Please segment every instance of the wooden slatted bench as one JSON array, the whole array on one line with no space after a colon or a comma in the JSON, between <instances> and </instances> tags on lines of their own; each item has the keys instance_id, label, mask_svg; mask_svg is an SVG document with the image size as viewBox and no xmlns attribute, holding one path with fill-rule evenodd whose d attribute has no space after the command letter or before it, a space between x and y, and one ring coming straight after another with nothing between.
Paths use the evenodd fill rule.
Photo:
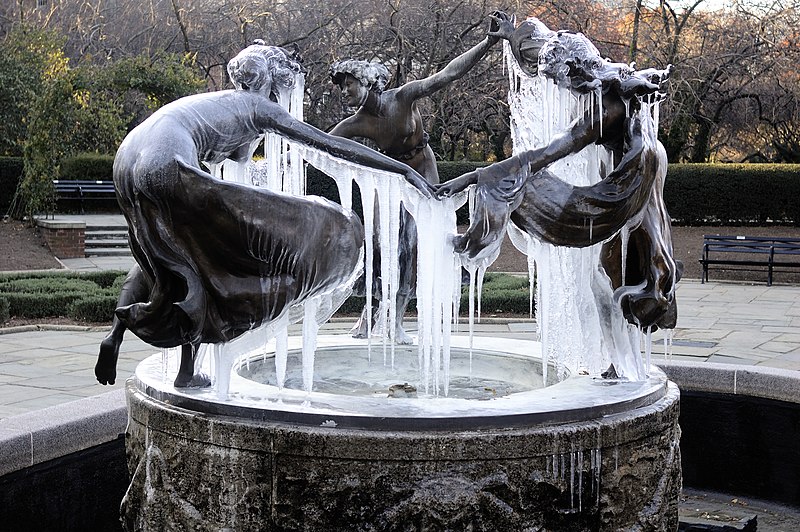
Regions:
<instances>
[{"instance_id":1,"label":"wooden slatted bench","mask_svg":"<svg viewBox=\"0 0 800 532\"><path fill-rule=\"evenodd\" d=\"M708 281L709 266L733 266L735 270L760 271L766 267L768 287L772 285L774 272L778 269L800 267L800 238L784 237L732 236L724 235L704 235L702 257L699 261L703 267L701 282Z\"/></svg>"},{"instance_id":2,"label":"wooden slatted bench","mask_svg":"<svg viewBox=\"0 0 800 532\"><path fill-rule=\"evenodd\" d=\"M78 200L80 203L81 212L84 213L83 201L86 200L98 199L107 200L116 198L115 190L113 181L93 180L53 180L53 184L55 188L58 199L71 200Z\"/></svg>"}]
</instances>

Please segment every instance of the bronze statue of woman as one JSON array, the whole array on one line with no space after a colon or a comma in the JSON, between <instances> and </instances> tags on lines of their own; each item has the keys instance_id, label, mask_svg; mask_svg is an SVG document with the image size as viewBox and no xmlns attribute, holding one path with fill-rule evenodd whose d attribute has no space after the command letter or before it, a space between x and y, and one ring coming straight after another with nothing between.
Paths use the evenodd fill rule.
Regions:
<instances>
[{"instance_id":1,"label":"bronze statue of woman","mask_svg":"<svg viewBox=\"0 0 800 532\"><path fill-rule=\"evenodd\" d=\"M206 386L209 380L193 373L194 357L198 344L226 342L251 329L275 320L293 305L330 290L349 279L358 265L364 229L354 213L321 198L298 197L216 179L200 166L201 162L217 163L227 159L241 161L250 156L253 145L267 131L358 164L402 175L429 197L430 185L412 168L353 141L329 135L293 117L270 97L292 84L302 68L293 56L281 48L254 45L232 60L228 69L238 89L192 95L165 105L127 135L115 156L113 175L118 201L129 226L129 240L136 262L123 287L111 332L102 342L95 372L101 384L114 383L119 345L126 327L150 345L161 347L182 346L181 363L175 386Z\"/></svg>"},{"instance_id":2,"label":"bronze statue of woman","mask_svg":"<svg viewBox=\"0 0 800 532\"><path fill-rule=\"evenodd\" d=\"M649 98L663 98L662 85L668 78L671 70L637 70L632 66L603 59L589 40L581 34L552 31L536 19L529 19L513 31L501 35L508 40L517 65L530 76L541 75L576 93L597 95L594 105L546 145L464 175L440 186L438 195L452 195L471 185L477 185L477 212L468 231L454 240L456 250L469 260L490 255L501 243L509 220L522 231L543 241L562 246L582 247L604 241L601 259L626 319L640 328L674 328L676 318L674 289L683 267L672 258L670 223L661 192L666 171L666 156L654 132L645 127L635 115ZM596 185L572 186L548 171L547 166L592 144L603 145L614 155L615 167ZM627 240L623 241L619 231L631 220L636 221Z\"/></svg>"},{"instance_id":3,"label":"bronze statue of woman","mask_svg":"<svg viewBox=\"0 0 800 532\"><path fill-rule=\"evenodd\" d=\"M502 27L508 25L513 30L512 22L505 13L496 12L491 15L492 23L485 39L448 63L446 67L429 77L408 82L399 87L385 90L389 77L388 69L383 64L349 59L335 62L330 68L331 78L341 89L348 106L357 110L354 114L343 120L331 130L330 134L349 138L360 137L372 140L380 151L396 160L401 161L420 173L433 185L439 182L435 156L430 146L417 103L420 99L430 96L464 75L478 63L509 29ZM416 228L413 218L402 209L400 228L400 278L397 296L397 319L395 325L395 338L398 343L411 343L412 339L403 330L402 321L408 302L413 298L416 242ZM355 337L365 337L367 333L366 307L352 332ZM373 279L373 294L379 294L380 283ZM381 269L377 263L373 270L377 276ZM376 247L375 258L376 264L381 258Z\"/></svg>"}]
</instances>

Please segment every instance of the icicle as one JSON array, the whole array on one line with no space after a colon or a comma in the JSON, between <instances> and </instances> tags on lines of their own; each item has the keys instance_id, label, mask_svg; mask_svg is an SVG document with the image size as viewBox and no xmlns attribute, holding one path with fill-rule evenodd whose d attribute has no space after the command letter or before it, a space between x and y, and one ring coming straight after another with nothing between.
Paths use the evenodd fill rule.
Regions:
<instances>
[{"instance_id":1,"label":"icicle","mask_svg":"<svg viewBox=\"0 0 800 532\"><path fill-rule=\"evenodd\" d=\"M646 361L645 366L647 374L649 374L651 365L652 345L652 327L647 327L646 332L645 339L645 343Z\"/></svg>"},{"instance_id":2,"label":"icicle","mask_svg":"<svg viewBox=\"0 0 800 532\"><path fill-rule=\"evenodd\" d=\"M580 513L582 511L583 487L583 453L582 449L577 451L578 475L578 508Z\"/></svg>"},{"instance_id":3,"label":"icicle","mask_svg":"<svg viewBox=\"0 0 800 532\"><path fill-rule=\"evenodd\" d=\"M357 182L361 191L362 205L362 210L364 218L365 232L365 292L366 302L365 309L367 324L368 358L371 362L371 343L373 320L373 294L374 238L374 216L375 184L372 178L366 176L362 176Z\"/></svg>"},{"instance_id":4,"label":"icicle","mask_svg":"<svg viewBox=\"0 0 800 532\"><path fill-rule=\"evenodd\" d=\"M319 298L312 298L305 301L304 306L304 316L302 332L303 336L302 355L302 375L304 391L311 394L313 383L314 356L317 342L317 335L319 327L316 318L317 311L319 307Z\"/></svg>"},{"instance_id":5,"label":"icicle","mask_svg":"<svg viewBox=\"0 0 800 532\"><path fill-rule=\"evenodd\" d=\"M574 509L574 505L575 469L575 454L574 450L570 454L570 478L569 482L570 486L570 505L571 509Z\"/></svg>"},{"instance_id":6,"label":"icicle","mask_svg":"<svg viewBox=\"0 0 800 532\"><path fill-rule=\"evenodd\" d=\"M168 380L168 374L169 352L169 348L162 348L161 351L162 356L161 359L161 365L162 383L166 383Z\"/></svg>"},{"instance_id":7,"label":"icicle","mask_svg":"<svg viewBox=\"0 0 800 532\"><path fill-rule=\"evenodd\" d=\"M477 268L473 266L467 268L470 275L470 279L468 296L469 298L469 314L468 325L469 339L470 361L470 372L471 374L472 362L472 355L474 331L475 299L475 293L477 274Z\"/></svg>"},{"instance_id":8,"label":"icicle","mask_svg":"<svg viewBox=\"0 0 800 532\"><path fill-rule=\"evenodd\" d=\"M286 315L278 322L275 338L276 343L275 348L275 363L277 387L282 390L285 384L288 353L288 315Z\"/></svg>"},{"instance_id":9,"label":"icicle","mask_svg":"<svg viewBox=\"0 0 800 532\"><path fill-rule=\"evenodd\" d=\"M476 285L477 293L477 320L480 324L481 316L482 289L486 268L484 267L479 267L478 270L477 287Z\"/></svg>"}]
</instances>

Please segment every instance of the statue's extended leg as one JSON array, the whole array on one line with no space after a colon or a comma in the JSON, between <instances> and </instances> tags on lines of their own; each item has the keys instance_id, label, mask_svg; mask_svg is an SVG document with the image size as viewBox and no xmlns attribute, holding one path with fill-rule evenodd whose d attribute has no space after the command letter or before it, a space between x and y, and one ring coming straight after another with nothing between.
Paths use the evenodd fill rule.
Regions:
<instances>
[{"instance_id":1,"label":"statue's extended leg","mask_svg":"<svg viewBox=\"0 0 800 532\"><path fill-rule=\"evenodd\" d=\"M95 368L95 374L98 381L102 384L114 384L116 379L116 368L120 346L122 342L126 326L114 315L111 330L101 343L97 362ZM150 284L137 264L130 271L122 286L118 302L118 307L122 307L147 300Z\"/></svg>"},{"instance_id":2,"label":"statue's extended leg","mask_svg":"<svg viewBox=\"0 0 800 532\"><path fill-rule=\"evenodd\" d=\"M413 343L413 338L407 334L403 326L403 321L408 304L415 295L415 289L417 246L417 238L416 225L414 219L406 210L402 208L401 215L399 247L399 284L396 299L395 342L404 345L409 345Z\"/></svg>"},{"instance_id":3,"label":"statue's extended leg","mask_svg":"<svg viewBox=\"0 0 800 532\"><path fill-rule=\"evenodd\" d=\"M380 232L378 207L377 202L374 212L373 235L373 250L372 273L371 279L366 279L366 267L353 288L353 294L362 297L366 297L366 282L372 283L372 292L371 317L368 306L365 303L359 318L353 326L350 331L352 337L363 339L368 337L369 331L369 320L372 320L372 330L375 331L375 318L379 304L381 300L381 281L380 277L381 271L381 263L380 244L378 236Z\"/></svg>"},{"instance_id":4,"label":"statue's extended leg","mask_svg":"<svg viewBox=\"0 0 800 532\"><path fill-rule=\"evenodd\" d=\"M185 344L181 346L181 356L179 369L173 386L181 388L192 387L206 387L211 385L211 381L209 377L201 373L195 374L194 369L195 361L195 357L197 353L197 346L190 344Z\"/></svg>"}]
</instances>

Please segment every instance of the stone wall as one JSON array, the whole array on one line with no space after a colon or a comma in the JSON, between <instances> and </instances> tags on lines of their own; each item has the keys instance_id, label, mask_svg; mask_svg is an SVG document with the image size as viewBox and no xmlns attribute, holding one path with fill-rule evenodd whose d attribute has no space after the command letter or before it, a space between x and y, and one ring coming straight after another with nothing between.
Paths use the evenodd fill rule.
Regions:
<instances>
[{"instance_id":1,"label":"stone wall","mask_svg":"<svg viewBox=\"0 0 800 532\"><path fill-rule=\"evenodd\" d=\"M46 243L54 255L59 258L83 258L85 255L85 235L86 227L84 222L58 221L42 219L38 219L37 224Z\"/></svg>"}]
</instances>

